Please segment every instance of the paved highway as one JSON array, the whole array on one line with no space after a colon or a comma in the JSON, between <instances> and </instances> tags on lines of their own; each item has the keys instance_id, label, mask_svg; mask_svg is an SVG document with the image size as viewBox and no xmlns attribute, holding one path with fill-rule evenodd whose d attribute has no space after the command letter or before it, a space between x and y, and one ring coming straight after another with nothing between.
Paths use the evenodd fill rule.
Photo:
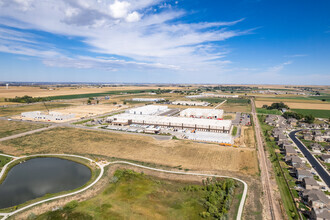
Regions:
<instances>
[{"instance_id":1,"label":"paved highway","mask_svg":"<svg viewBox=\"0 0 330 220\"><path fill-rule=\"evenodd\" d=\"M289 136L292 140L302 152L316 171L324 181L327 185L329 188L330 186L330 177L328 173L320 164L310 152L306 147L305 145L304 145L297 139L295 134L302 130L298 130L296 131L292 131L289 135Z\"/></svg>"}]
</instances>

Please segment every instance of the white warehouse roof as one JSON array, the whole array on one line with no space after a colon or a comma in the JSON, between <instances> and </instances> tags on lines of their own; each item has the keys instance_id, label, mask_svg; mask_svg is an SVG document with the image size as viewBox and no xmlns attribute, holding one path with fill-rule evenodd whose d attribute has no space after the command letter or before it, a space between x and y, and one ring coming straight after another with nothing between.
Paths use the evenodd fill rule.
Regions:
<instances>
[{"instance_id":1,"label":"white warehouse roof","mask_svg":"<svg viewBox=\"0 0 330 220\"><path fill-rule=\"evenodd\" d=\"M188 108L180 112L180 116L183 117L192 117L190 116L197 117L202 117L206 118L210 117L215 118L222 118L224 111L221 109L213 109L195 108Z\"/></svg>"},{"instance_id":2,"label":"white warehouse roof","mask_svg":"<svg viewBox=\"0 0 330 220\"><path fill-rule=\"evenodd\" d=\"M162 113L168 110L168 107L164 105L147 105L145 106L144 106L127 110L126 113L128 113L136 115L153 115Z\"/></svg>"},{"instance_id":3,"label":"white warehouse roof","mask_svg":"<svg viewBox=\"0 0 330 220\"><path fill-rule=\"evenodd\" d=\"M177 126L192 127L192 128L196 126L199 128L212 129L217 129L221 130L222 129L226 130L230 130L232 124L231 120L215 120L196 118L173 117L162 116L150 115L134 115L126 113L121 114L117 115L107 118L111 121L115 121L126 122L131 121L131 123L148 124L158 125L171 126Z\"/></svg>"}]
</instances>

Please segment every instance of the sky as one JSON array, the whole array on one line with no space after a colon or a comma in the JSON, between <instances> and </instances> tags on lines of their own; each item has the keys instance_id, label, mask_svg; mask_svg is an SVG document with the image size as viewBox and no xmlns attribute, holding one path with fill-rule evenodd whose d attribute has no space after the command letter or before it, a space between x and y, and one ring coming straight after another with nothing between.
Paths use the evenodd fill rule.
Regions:
<instances>
[{"instance_id":1,"label":"sky","mask_svg":"<svg viewBox=\"0 0 330 220\"><path fill-rule=\"evenodd\" d=\"M330 85L330 0L169 0L4 0L0 0L0 81L45 82L156 83L259 84Z\"/></svg>"}]
</instances>

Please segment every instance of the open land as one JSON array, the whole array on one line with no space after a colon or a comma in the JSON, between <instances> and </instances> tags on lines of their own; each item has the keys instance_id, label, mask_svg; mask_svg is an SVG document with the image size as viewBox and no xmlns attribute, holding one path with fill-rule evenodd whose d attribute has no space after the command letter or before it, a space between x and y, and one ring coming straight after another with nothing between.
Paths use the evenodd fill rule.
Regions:
<instances>
[{"instance_id":1,"label":"open land","mask_svg":"<svg viewBox=\"0 0 330 220\"><path fill-rule=\"evenodd\" d=\"M37 111L45 111L47 110L43 103L36 103L38 104L33 104L25 105L10 107L4 107L0 108L0 116L12 116L21 114L22 112ZM72 104L64 103L47 103L47 108L50 109L54 109L67 107L71 105Z\"/></svg>"},{"instance_id":2,"label":"open land","mask_svg":"<svg viewBox=\"0 0 330 220\"><path fill-rule=\"evenodd\" d=\"M330 103L318 103L300 102L283 102L287 105L292 109L313 109L326 110L330 110ZM256 107L258 108L262 108L263 105L270 105L275 102L279 102L281 100L276 100L278 101L256 101Z\"/></svg>"},{"instance_id":3,"label":"open land","mask_svg":"<svg viewBox=\"0 0 330 220\"><path fill-rule=\"evenodd\" d=\"M46 124L42 124L23 122L13 121L1 120L0 123L0 138L1 138L29 131L45 127L46 126L47 126Z\"/></svg>"},{"instance_id":4,"label":"open land","mask_svg":"<svg viewBox=\"0 0 330 220\"><path fill-rule=\"evenodd\" d=\"M57 128L2 142L0 146L0 150L15 155L38 153L65 153L86 154L103 155L113 157L164 165L172 167L176 167L181 165L183 169L206 170L213 170L237 172L253 175L258 174L258 164L255 149L246 149L242 148L238 149L229 147L221 147L215 144L200 144L189 141L176 140L160 141L151 137L128 134L92 131L80 129L66 128Z\"/></svg>"},{"instance_id":5,"label":"open land","mask_svg":"<svg viewBox=\"0 0 330 220\"><path fill-rule=\"evenodd\" d=\"M109 87L93 87L95 86L87 87L49 87L49 89L43 89L39 87L21 86L10 86L8 90L2 86L0 89L0 97L9 98L13 98L17 96L22 96L26 95L34 97L42 97L55 96L74 95L94 93L101 93L110 91L139 90L144 90L155 89L155 90L159 88L164 89L181 89L178 87L168 87L146 86L131 86Z\"/></svg>"},{"instance_id":6,"label":"open land","mask_svg":"<svg viewBox=\"0 0 330 220\"><path fill-rule=\"evenodd\" d=\"M62 216L71 217L80 217L84 219L106 219L111 216L115 219L137 219L142 216L149 219L199 219L202 212L207 212L207 208L203 206L203 202L208 194L208 191L203 191L204 186L185 182L165 180L135 172L130 170L116 170L112 179L111 183L106 186L102 193L88 200L79 203L75 201L67 204L63 210L45 213L36 219L54 218ZM196 189L196 191L189 191L190 187ZM229 180L218 180L222 183ZM236 193L241 191L235 187ZM229 216L231 220L235 216Z\"/></svg>"}]
</instances>

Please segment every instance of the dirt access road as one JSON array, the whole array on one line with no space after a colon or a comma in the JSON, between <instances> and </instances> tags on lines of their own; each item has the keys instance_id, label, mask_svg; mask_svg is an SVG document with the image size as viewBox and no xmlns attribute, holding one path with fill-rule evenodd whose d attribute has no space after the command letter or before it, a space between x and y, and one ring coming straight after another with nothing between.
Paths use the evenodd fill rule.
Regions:
<instances>
[{"instance_id":1,"label":"dirt access road","mask_svg":"<svg viewBox=\"0 0 330 220\"><path fill-rule=\"evenodd\" d=\"M274 192L273 191L270 178L270 170L272 169L270 161L267 161L268 159L265 152L263 144L259 122L257 115L256 116L255 104L253 99L251 99L252 113L255 128L256 140L257 138L258 155L261 173L261 177L264 195L264 219L271 219L273 220L282 219L282 214L280 210L279 204L275 202Z\"/></svg>"}]
</instances>

